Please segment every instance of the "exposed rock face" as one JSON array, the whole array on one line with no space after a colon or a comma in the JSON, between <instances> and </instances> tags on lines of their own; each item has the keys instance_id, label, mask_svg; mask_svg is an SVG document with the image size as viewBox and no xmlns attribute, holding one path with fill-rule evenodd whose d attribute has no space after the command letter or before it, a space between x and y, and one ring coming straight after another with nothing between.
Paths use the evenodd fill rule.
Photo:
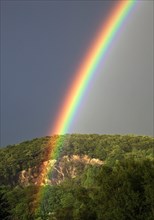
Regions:
<instances>
[{"instance_id":1,"label":"exposed rock face","mask_svg":"<svg viewBox=\"0 0 154 220\"><path fill-rule=\"evenodd\" d=\"M66 178L75 178L80 172L80 175L83 171L86 165L90 164L93 165L99 165L99 166L103 164L103 161L99 160L100 159L91 158L86 155L82 156L76 155L74 155L70 157L69 156L65 156L61 158L61 160L57 163L55 165L53 169L52 175L51 178L51 183L54 184L58 184Z\"/></svg>"},{"instance_id":2,"label":"exposed rock face","mask_svg":"<svg viewBox=\"0 0 154 220\"><path fill-rule=\"evenodd\" d=\"M49 184L53 185L58 184L67 178L74 178L78 175L76 174L82 173L85 166L89 164L92 165L96 165L101 166L104 162L100 160L95 158L91 158L86 155L82 156L76 155L74 155L70 157L66 155L66 156L61 157L59 161L53 160L44 161L40 166L36 166L28 169L29 170L22 170L19 174L19 176L18 183L23 186L27 186L31 184L38 185L44 185ZM45 175L48 173L48 176Z\"/></svg>"},{"instance_id":3,"label":"exposed rock face","mask_svg":"<svg viewBox=\"0 0 154 220\"><path fill-rule=\"evenodd\" d=\"M36 166L28 169L29 170L22 170L19 174L19 185L26 186L31 185L29 184L40 185L44 185L48 183L48 179L46 179L46 173L48 173L50 169L52 169L54 165L56 162L56 160L47 160L49 161L44 161L40 166Z\"/></svg>"}]
</instances>

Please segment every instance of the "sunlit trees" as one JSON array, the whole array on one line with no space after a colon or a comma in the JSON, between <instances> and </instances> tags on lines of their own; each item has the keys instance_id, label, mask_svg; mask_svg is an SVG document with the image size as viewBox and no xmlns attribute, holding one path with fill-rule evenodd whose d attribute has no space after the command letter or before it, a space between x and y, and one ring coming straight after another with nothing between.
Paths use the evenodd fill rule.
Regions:
<instances>
[{"instance_id":1,"label":"sunlit trees","mask_svg":"<svg viewBox=\"0 0 154 220\"><path fill-rule=\"evenodd\" d=\"M153 147L154 141L153 137L129 135L97 135L88 134L84 135L78 134L38 138L15 145L0 149L0 210L0 219L9 220L62 220L66 219L83 220L103 220L119 219L126 220L152 220L154 215L154 168ZM24 184L20 179L22 170L33 177L39 176L40 169L40 165L50 159L50 152L57 137L59 137L59 143L55 152L56 162L54 165L54 171L49 176L51 183L47 185L38 186L35 181L30 181ZM99 158L100 164L88 162ZM54 174L55 182L52 180ZM62 179L59 172L62 172ZM36 172L29 172L31 170Z\"/></svg>"}]
</instances>

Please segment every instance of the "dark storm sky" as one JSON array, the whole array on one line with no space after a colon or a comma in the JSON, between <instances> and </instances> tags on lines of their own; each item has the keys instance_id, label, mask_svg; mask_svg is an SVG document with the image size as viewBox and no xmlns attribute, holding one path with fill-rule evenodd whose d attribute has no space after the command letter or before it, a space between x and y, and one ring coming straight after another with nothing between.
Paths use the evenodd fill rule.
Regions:
<instances>
[{"instance_id":1,"label":"dark storm sky","mask_svg":"<svg viewBox=\"0 0 154 220\"><path fill-rule=\"evenodd\" d=\"M117 1L1 1L1 146L17 143L29 139L46 135L49 135L49 129L56 116L57 111L72 80L76 69L81 61L92 39L94 38L99 26L103 23ZM98 77L95 81L90 92L86 95L86 99L76 115L76 119L71 126L69 132L88 133L131 133L153 135L153 130L152 123L153 111L152 107L153 103L153 86L152 82L153 74L153 54L152 50L153 42L153 35L152 20L153 16L152 1L148 3L143 1L136 8L126 23L125 27L115 41L111 49L105 66L100 65ZM131 73L127 70L131 68ZM142 111L141 116L139 111Z\"/></svg>"}]
</instances>

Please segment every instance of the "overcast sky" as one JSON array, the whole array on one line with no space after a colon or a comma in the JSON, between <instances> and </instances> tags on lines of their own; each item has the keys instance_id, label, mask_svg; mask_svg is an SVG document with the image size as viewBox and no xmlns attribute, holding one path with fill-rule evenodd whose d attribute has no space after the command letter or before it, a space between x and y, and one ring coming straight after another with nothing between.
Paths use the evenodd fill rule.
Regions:
<instances>
[{"instance_id":1,"label":"overcast sky","mask_svg":"<svg viewBox=\"0 0 154 220\"><path fill-rule=\"evenodd\" d=\"M41 1L1 1L1 146L18 143L25 140L43 136L50 135L49 131L56 116L57 111L70 84L75 72L83 58L91 42L95 37L99 27L106 19L111 10L118 1ZM68 132L71 133L130 134L153 135L153 44L154 40L153 33L153 1L139 1L112 43L107 55L105 63L100 63L98 70L93 79L84 97Z\"/></svg>"}]
</instances>

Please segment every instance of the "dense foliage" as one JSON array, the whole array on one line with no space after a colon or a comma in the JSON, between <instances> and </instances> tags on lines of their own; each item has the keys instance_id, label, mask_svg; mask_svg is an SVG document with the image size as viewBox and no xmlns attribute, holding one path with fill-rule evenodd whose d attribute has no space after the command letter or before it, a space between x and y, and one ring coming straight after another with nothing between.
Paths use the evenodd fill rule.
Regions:
<instances>
[{"instance_id":1,"label":"dense foliage","mask_svg":"<svg viewBox=\"0 0 154 220\"><path fill-rule=\"evenodd\" d=\"M48 151L56 137L46 137L35 139L31 141L27 141L17 145L8 146L0 149L0 219L9 220L57 220L61 219L90 220L103 220L118 219L116 220L142 219L152 220L154 216L154 162L153 153L154 141L153 137L143 136L127 135L123 136L119 135L99 135L95 134L83 135L75 134L69 135L60 135L60 141L55 153L58 157L57 163L64 155L72 156L73 155L79 155L82 157L87 154L89 158L96 158L103 161L103 165L93 164L86 164L83 168L82 164L78 164L80 171L76 177L72 178L66 175L64 181L54 185L50 184L42 186L38 186L33 184L26 186L19 184L19 173L24 170L28 170L29 168L38 166L44 161L48 160ZM42 199L38 201L38 195Z\"/></svg>"}]
</instances>

